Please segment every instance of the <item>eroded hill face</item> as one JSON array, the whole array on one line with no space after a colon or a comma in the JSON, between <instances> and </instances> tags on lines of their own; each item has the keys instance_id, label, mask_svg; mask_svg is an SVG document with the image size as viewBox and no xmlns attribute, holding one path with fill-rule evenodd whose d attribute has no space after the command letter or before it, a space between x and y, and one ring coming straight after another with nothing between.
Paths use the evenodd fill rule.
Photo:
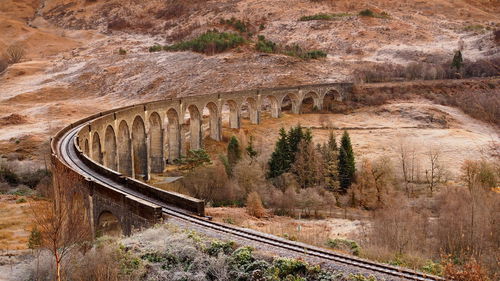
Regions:
<instances>
[{"instance_id":1,"label":"eroded hill face","mask_svg":"<svg viewBox=\"0 0 500 281\"><path fill-rule=\"evenodd\" d=\"M90 0L5 0L0 2L0 53L4 53L7 47L14 43L23 45L26 53L24 61L10 67L0 77L0 118L8 118L15 113L24 120L22 124L7 124L0 135L0 149L29 155L35 146L48 140L48 136L63 126L97 111L143 101L169 97L262 87L344 81L351 81L353 72L357 69L370 67L373 63L392 63L407 64L413 60L432 63L450 60L455 49L462 45L464 57L471 60L499 55L500 47L494 40L492 31L500 25L498 1L457 1L445 0L423 1L363 1L253 0L188 1ZM306 60L280 54L266 54L255 51L253 42L229 51L209 56L191 52L149 52L148 48L154 44L168 44L193 37L215 28L221 31L238 32L234 27L221 23L221 19L234 18L247 23L250 32L249 41L257 42L257 34L282 45L297 44L305 49L319 49L328 53L328 57L317 60ZM332 20L299 21L301 17L320 13L334 15ZM362 17L357 14L366 9L373 11L377 17ZM121 47L127 54L118 54Z\"/></svg>"}]
</instances>

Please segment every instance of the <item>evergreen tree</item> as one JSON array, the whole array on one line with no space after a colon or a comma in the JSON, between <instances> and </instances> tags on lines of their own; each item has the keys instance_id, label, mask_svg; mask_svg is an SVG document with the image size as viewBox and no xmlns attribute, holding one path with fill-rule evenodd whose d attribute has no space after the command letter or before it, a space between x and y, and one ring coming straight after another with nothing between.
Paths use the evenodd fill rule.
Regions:
<instances>
[{"instance_id":1,"label":"evergreen tree","mask_svg":"<svg viewBox=\"0 0 500 281\"><path fill-rule=\"evenodd\" d=\"M348 167L347 163L348 163L346 151L341 147L339 150L338 172L339 178L339 183L341 190L341 191L345 192L350 187L351 183L350 177L347 175L349 174Z\"/></svg>"},{"instance_id":2,"label":"evergreen tree","mask_svg":"<svg viewBox=\"0 0 500 281\"><path fill-rule=\"evenodd\" d=\"M240 146L238 140L235 136L232 136L228 144L227 151L227 157L229 165L232 167L241 159L241 151Z\"/></svg>"},{"instance_id":3,"label":"evergreen tree","mask_svg":"<svg viewBox=\"0 0 500 281\"><path fill-rule=\"evenodd\" d=\"M295 127L291 127L287 135L286 131L282 127L280 130L280 138L276 144L275 150L271 156L269 163L269 170L268 177L272 178L280 175L290 170L291 166L295 161L296 155L299 150L299 145L302 140L309 143L312 141L312 134L310 129L304 130L299 124Z\"/></svg>"},{"instance_id":4,"label":"evergreen tree","mask_svg":"<svg viewBox=\"0 0 500 281\"><path fill-rule=\"evenodd\" d=\"M296 176L297 181L303 189L304 188L319 186L324 179L323 170L324 165L323 160L320 156L319 152L314 147L311 141L306 141L308 140L304 139L299 143L299 149L296 155L295 160L292 166L292 171Z\"/></svg>"},{"instance_id":5,"label":"evergreen tree","mask_svg":"<svg viewBox=\"0 0 500 281\"><path fill-rule=\"evenodd\" d=\"M250 136L249 143L248 141L248 146L246 148L246 152L247 154L250 158L250 163L252 163L255 158L256 158L258 154L255 150L253 146L253 136Z\"/></svg>"},{"instance_id":6,"label":"evergreen tree","mask_svg":"<svg viewBox=\"0 0 500 281\"><path fill-rule=\"evenodd\" d=\"M289 147L287 134L284 128L280 128L280 136L275 146L275 150L272 154L270 159L268 163L269 167L268 177L273 178L278 176L287 171L290 167L291 163L289 157L289 152L288 147Z\"/></svg>"},{"instance_id":7,"label":"evergreen tree","mask_svg":"<svg viewBox=\"0 0 500 281\"><path fill-rule=\"evenodd\" d=\"M320 149L323 160L324 168L323 167L324 173L324 184L325 188L331 191L337 191L339 188L339 175L338 166L339 168L338 161L339 161L338 156L338 148L334 134L330 131L329 139L327 143L322 145L319 149Z\"/></svg>"},{"instance_id":8,"label":"evergreen tree","mask_svg":"<svg viewBox=\"0 0 500 281\"><path fill-rule=\"evenodd\" d=\"M455 68L457 72L459 72L463 64L463 58L460 50L457 50L455 53L455 54L452 61L452 67L454 67Z\"/></svg>"},{"instance_id":9,"label":"evergreen tree","mask_svg":"<svg viewBox=\"0 0 500 281\"><path fill-rule=\"evenodd\" d=\"M347 131L344 131L343 135L341 139L341 146L339 150L339 160L338 164L339 168L339 176L340 186L343 191L346 191L350 186L354 180L355 172L355 162L354 155L349 135Z\"/></svg>"},{"instance_id":10,"label":"evergreen tree","mask_svg":"<svg viewBox=\"0 0 500 281\"><path fill-rule=\"evenodd\" d=\"M338 147L336 141L335 135L334 135L333 131L330 131L329 135L328 146L329 150L332 151L338 152Z\"/></svg>"}]
</instances>

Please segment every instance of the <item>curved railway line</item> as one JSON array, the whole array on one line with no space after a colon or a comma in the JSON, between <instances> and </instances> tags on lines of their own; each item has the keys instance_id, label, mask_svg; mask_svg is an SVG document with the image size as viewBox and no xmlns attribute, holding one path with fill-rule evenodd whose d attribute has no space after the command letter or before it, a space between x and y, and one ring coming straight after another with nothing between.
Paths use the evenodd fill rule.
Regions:
<instances>
[{"instance_id":1,"label":"curved railway line","mask_svg":"<svg viewBox=\"0 0 500 281\"><path fill-rule=\"evenodd\" d=\"M178 208L167 205L154 198L151 198L137 192L129 189L124 185L96 172L82 161L77 155L78 151L76 147L76 136L79 130L89 122L103 115L103 113L85 119L70 125L59 132L52 141L52 149L55 157L70 169L89 180L99 183L101 185L126 195L135 197L157 205L161 207L163 213L169 216L193 225L220 233L253 241L264 245L276 247L290 251L303 256L315 257L330 263L339 264L386 276L395 280L444 280L443 278L411 270L383 264L333 252L306 244L291 241L263 233L231 226L225 225L211 221L206 218L190 214Z\"/></svg>"}]
</instances>

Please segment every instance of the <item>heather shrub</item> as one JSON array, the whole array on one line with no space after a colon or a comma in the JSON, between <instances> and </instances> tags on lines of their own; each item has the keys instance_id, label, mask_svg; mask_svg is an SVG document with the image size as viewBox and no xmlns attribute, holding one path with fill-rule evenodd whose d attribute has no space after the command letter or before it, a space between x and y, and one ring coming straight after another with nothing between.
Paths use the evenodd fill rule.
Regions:
<instances>
[{"instance_id":1,"label":"heather shrub","mask_svg":"<svg viewBox=\"0 0 500 281\"><path fill-rule=\"evenodd\" d=\"M190 50L196 52L207 54L213 54L223 52L241 45L245 43L245 39L240 35L234 33L220 32L216 30L211 30L213 31L208 31L195 38L191 40L180 42L169 46L165 46L163 50L170 51L177 51Z\"/></svg>"}]
</instances>

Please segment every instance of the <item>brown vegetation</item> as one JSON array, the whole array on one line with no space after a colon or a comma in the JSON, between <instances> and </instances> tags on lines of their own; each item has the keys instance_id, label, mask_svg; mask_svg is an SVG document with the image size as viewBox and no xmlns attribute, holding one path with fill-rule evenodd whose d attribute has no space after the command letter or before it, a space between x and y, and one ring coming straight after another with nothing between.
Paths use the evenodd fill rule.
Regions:
<instances>
[{"instance_id":1,"label":"brown vegetation","mask_svg":"<svg viewBox=\"0 0 500 281\"><path fill-rule=\"evenodd\" d=\"M255 217L260 218L264 216L265 214L265 210L262 204L261 198L260 197L257 192L253 191L248 196L246 202L247 213Z\"/></svg>"},{"instance_id":2,"label":"brown vegetation","mask_svg":"<svg viewBox=\"0 0 500 281\"><path fill-rule=\"evenodd\" d=\"M393 261L397 258L399 263L420 267L424 266L426 259L438 260L443 254L450 255L454 263L465 264L463 271L469 274L477 266L466 263L471 259L477 260L479 267L484 267L489 276L498 277L497 264L499 257L495 250L499 242L498 226L497 228L500 198L497 193L492 191L492 187L496 186L500 175L497 164L483 160L479 161L465 161L462 167L462 179L469 188L459 187L450 187L442 189L435 197L434 201L429 201L424 198L415 201L411 204L402 198L392 195L393 199L383 208L374 213L371 229L367 233L363 245L363 253L368 257L374 258L385 261ZM450 275L463 273L450 273L458 270L456 265L447 265Z\"/></svg>"},{"instance_id":3,"label":"brown vegetation","mask_svg":"<svg viewBox=\"0 0 500 281\"><path fill-rule=\"evenodd\" d=\"M63 262L75 247L82 247L85 242L91 240L91 235L90 222L86 213L87 211L84 205L84 201L83 189L79 189L77 177L70 173L65 173L64 169L60 166L56 166L53 172L56 176L56 180L52 188L51 201L47 204L31 206L35 228L40 234L40 239L37 246L41 248L46 249L52 254L55 264L55 279L58 281L63 280L62 271Z\"/></svg>"},{"instance_id":4,"label":"brown vegetation","mask_svg":"<svg viewBox=\"0 0 500 281\"><path fill-rule=\"evenodd\" d=\"M13 44L8 47L6 51L8 59L8 61L10 64L14 64L20 62L22 58L23 58L25 54L25 50L24 47L19 44Z\"/></svg>"},{"instance_id":5,"label":"brown vegetation","mask_svg":"<svg viewBox=\"0 0 500 281\"><path fill-rule=\"evenodd\" d=\"M497 94L500 87L500 80L495 78L488 80L456 80L415 82L411 82L396 84L392 83L384 84L372 84L358 85L355 90L350 107L381 105L393 100L401 99L405 100L417 97L422 97L442 105L450 106L459 108L472 117L486 122L500 126L500 96Z\"/></svg>"}]
</instances>

